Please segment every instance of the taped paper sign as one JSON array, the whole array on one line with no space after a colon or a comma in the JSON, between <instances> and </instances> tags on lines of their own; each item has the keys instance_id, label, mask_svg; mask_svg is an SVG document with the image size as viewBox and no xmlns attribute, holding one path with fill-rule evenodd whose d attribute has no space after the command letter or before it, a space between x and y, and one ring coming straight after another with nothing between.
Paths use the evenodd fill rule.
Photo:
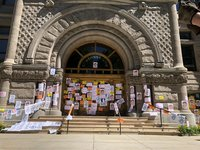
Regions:
<instances>
[{"instance_id":1,"label":"taped paper sign","mask_svg":"<svg viewBox=\"0 0 200 150\"><path fill-rule=\"evenodd\" d=\"M117 103L114 103L114 107L116 115L117 114L119 114L119 111Z\"/></svg>"},{"instance_id":2,"label":"taped paper sign","mask_svg":"<svg viewBox=\"0 0 200 150\"><path fill-rule=\"evenodd\" d=\"M145 103L144 102L142 109L142 111L147 111L149 105Z\"/></svg>"},{"instance_id":3,"label":"taped paper sign","mask_svg":"<svg viewBox=\"0 0 200 150\"><path fill-rule=\"evenodd\" d=\"M15 98L16 96L12 94L13 95L10 95L9 99L9 103L15 103Z\"/></svg>"},{"instance_id":4,"label":"taped paper sign","mask_svg":"<svg viewBox=\"0 0 200 150\"><path fill-rule=\"evenodd\" d=\"M6 96L6 92L4 91L0 91L0 98L5 98Z\"/></svg>"}]
</instances>

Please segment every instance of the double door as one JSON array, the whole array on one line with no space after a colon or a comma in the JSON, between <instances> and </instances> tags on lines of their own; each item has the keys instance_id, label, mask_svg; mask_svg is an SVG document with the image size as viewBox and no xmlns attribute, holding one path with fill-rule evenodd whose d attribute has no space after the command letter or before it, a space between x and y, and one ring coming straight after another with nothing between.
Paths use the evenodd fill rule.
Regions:
<instances>
[{"instance_id":1,"label":"double door","mask_svg":"<svg viewBox=\"0 0 200 150\"><path fill-rule=\"evenodd\" d=\"M124 76L122 75L100 75L74 74L67 74L63 83L62 105L62 109L63 115L67 115L72 103L74 104L74 112L73 110L74 115L89 115L106 116L110 116L115 115L114 104L115 103L117 103L120 111L121 115L125 115L127 111L126 98L126 92Z\"/></svg>"}]
</instances>

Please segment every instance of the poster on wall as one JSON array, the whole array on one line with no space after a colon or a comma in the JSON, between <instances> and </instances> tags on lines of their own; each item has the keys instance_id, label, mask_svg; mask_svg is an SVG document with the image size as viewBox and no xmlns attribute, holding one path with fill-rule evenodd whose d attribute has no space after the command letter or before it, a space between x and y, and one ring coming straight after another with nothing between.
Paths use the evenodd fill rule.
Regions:
<instances>
[{"instance_id":1,"label":"poster on wall","mask_svg":"<svg viewBox=\"0 0 200 150\"><path fill-rule=\"evenodd\" d=\"M187 110L188 108L188 102L185 100L183 100L181 101L182 109Z\"/></svg>"},{"instance_id":2,"label":"poster on wall","mask_svg":"<svg viewBox=\"0 0 200 150\"><path fill-rule=\"evenodd\" d=\"M56 69L55 68L51 68L50 71L50 75L54 76L56 73Z\"/></svg>"},{"instance_id":3,"label":"poster on wall","mask_svg":"<svg viewBox=\"0 0 200 150\"><path fill-rule=\"evenodd\" d=\"M6 92L4 91L0 91L0 98L5 98L6 96Z\"/></svg>"},{"instance_id":4,"label":"poster on wall","mask_svg":"<svg viewBox=\"0 0 200 150\"><path fill-rule=\"evenodd\" d=\"M20 101L16 101L15 105L15 109L21 109L21 106L22 102Z\"/></svg>"},{"instance_id":5,"label":"poster on wall","mask_svg":"<svg viewBox=\"0 0 200 150\"><path fill-rule=\"evenodd\" d=\"M164 108L164 104L162 103L156 103L156 108L163 109Z\"/></svg>"},{"instance_id":6,"label":"poster on wall","mask_svg":"<svg viewBox=\"0 0 200 150\"><path fill-rule=\"evenodd\" d=\"M139 71L137 70L133 70L133 76L139 76Z\"/></svg>"},{"instance_id":7,"label":"poster on wall","mask_svg":"<svg viewBox=\"0 0 200 150\"><path fill-rule=\"evenodd\" d=\"M144 103L142 107L142 111L145 111L143 112L147 111L149 105L145 103Z\"/></svg>"},{"instance_id":8,"label":"poster on wall","mask_svg":"<svg viewBox=\"0 0 200 150\"><path fill-rule=\"evenodd\" d=\"M137 100L142 100L142 93L141 92L137 92Z\"/></svg>"},{"instance_id":9,"label":"poster on wall","mask_svg":"<svg viewBox=\"0 0 200 150\"><path fill-rule=\"evenodd\" d=\"M11 105L11 103L15 103L15 99L16 95L12 94L9 96L9 101L8 101Z\"/></svg>"},{"instance_id":10,"label":"poster on wall","mask_svg":"<svg viewBox=\"0 0 200 150\"><path fill-rule=\"evenodd\" d=\"M174 111L174 107L173 103L168 103L168 111Z\"/></svg>"}]
</instances>

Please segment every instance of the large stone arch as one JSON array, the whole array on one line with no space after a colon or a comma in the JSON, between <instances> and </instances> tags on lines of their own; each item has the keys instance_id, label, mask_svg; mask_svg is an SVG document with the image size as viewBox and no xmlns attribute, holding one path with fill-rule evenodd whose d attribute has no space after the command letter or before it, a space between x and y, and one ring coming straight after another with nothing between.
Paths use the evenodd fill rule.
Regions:
<instances>
[{"instance_id":1,"label":"large stone arch","mask_svg":"<svg viewBox=\"0 0 200 150\"><path fill-rule=\"evenodd\" d=\"M60 62L56 62L61 57L57 56L58 53L63 54L65 51L66 45L61 42L66 41L64 37L66 36L75 29L84 30L86 27L86 31L96 31L100 36L102 32L106 34L103 34L108 36L104 39L110 39L111 37L119 40L112 40L118 43L117 41L121 40L119 47L126 47L126 54L121 53L120 57L127 56L122 59L128 60L129 66L127 65L126 69L132 69L136 66L140 65L148 65L153 66L157 63L162 61L162 57L158 48L155 40L151 34L146 26L137 18L133 16L125 10L119 10L116 8L107 8L99 6L95 6L91 5L86 8L85 6L81 6L66 10L59 13L45 25L44 25L42 29L36 33L37 37L33 41L27 53L26 59L26 63L45 64L49 65L55 63L56 63L58 67ZM109 32L103 29L105 28L100 28L100 26L109 28ZM129 57L139 58L141 60L132 60ZM75 36L79 32L74 32L74 36L72 32L71 37ZM62 45L61 49L54 45ZM91 27L87 30L87 26L93 26L93 30ZM118 35L111 34L117 31ZM125 37L125 40L119 37ZM84 11L84 15L80 14ZM89 36L96 36L94 34Z\"/></svg>"}]
</instances>

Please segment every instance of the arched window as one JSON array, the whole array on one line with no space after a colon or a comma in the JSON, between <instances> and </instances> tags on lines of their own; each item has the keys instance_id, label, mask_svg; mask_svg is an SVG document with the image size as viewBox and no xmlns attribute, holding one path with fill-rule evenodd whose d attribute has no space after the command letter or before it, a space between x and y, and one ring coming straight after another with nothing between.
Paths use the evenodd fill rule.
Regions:
<instances>
[{"instance_id":1,"label":"arched window","mask_svg":"<svg viewBox=\"0 0 200 150\"><path fill-rule=\"evenodd\" d=\"M109 47L105 45L98 43L90 43L82 46L81 46L75 50L74 51L71 55L67 63L66 68L66 73L72 73L91 74L124 74L124 67L120 57L119 56L116 52L116 51Z\"/></svg>"}]
</instances>

